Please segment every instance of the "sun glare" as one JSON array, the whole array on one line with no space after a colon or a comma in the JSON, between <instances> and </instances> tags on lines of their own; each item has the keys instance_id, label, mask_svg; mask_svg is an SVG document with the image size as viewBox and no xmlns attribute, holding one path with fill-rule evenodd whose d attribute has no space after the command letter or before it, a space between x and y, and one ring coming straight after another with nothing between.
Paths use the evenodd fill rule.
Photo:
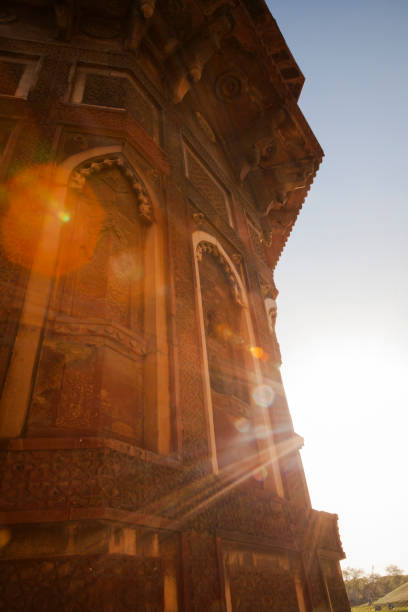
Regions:
<instances>
[{"instance_id":1,"label":"sun glare","mask_svg":"<svg viewBox=\"0 0 408 612\"><path fill-rule=\"evenodd\" d=\"M88 223L77 223L75 227L69 230L71 218L70 206L59 203L55 198L49 178L50 168L45 165L23 170L6 183L1 194L3 200L8 206L8 210L2 221L0 230L2 245L8 260L13 263L47 276L55 274L56 254L56 236L65 226L70 234L65 235L66 248L61 249L59 259L59 273L64 274L85 265L92 256L97 243L105 214L100 204L91 193L87 201L86 215Z\"/></svg>"}]
</instances>

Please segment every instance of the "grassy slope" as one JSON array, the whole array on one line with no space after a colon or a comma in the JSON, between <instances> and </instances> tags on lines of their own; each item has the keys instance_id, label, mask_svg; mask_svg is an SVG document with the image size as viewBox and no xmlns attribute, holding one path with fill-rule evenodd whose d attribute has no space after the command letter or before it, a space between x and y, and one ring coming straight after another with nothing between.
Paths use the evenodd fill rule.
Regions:
<instances>
[{"instance_id":1,"label":"grassy slope","mask_svg":"<svg viewBox=\"0 0 408 612\"><path fill-rule=\"evenodd\" d=\"M356 606L351 608L352 612L373 612L375 609L374 605L368 606L370 605L359 605L361 606ZM393 611L394 612L408 612L408 607L404 606L406 607L395 607ZM388 610L387 609L386 604L385 606L383 603L382 607L382 611Z\"/></svg>"}]
</instances>

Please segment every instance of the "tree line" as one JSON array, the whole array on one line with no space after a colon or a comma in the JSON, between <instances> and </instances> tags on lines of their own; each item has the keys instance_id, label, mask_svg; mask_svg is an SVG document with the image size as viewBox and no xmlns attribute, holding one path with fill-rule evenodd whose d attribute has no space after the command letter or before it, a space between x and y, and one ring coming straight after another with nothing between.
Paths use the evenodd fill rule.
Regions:
<instances>
[{"instance_id":1,"label":"tree line","mask_svg":"<svg viewBox=\"0 0 408 612\"><path fill-rule=\"evenodd\" d=\"M362 569L348 567L343 570L343 576L348 597L351 605L357 605L376 600L385 595L408 580L408 576L396 565L389 565L386 569L387 574L383 576L375 572L373 567L370 574L365 573Z\"/></svg>"}]
</instances>

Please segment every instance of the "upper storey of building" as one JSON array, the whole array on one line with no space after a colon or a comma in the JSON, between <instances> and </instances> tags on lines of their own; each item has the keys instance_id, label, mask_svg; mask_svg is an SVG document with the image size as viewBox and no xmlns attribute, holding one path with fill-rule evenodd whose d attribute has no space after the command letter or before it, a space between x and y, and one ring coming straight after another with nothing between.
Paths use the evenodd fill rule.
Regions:
<instances>
[{"instance_id":1,"label":"upper storey of building","mask_svg":"<svg viewBox=\"0 0 408 612\"><path fill-rule=\"evenodd\" d=\"M256 220L255 226L261 229L260 240L270 266L275 267L322 158L323 152L296 103L305 80L264 0L77 0L11 0L0 13L0 34L7 38L33 41L33 45L47 43L59 46L93 50L111 54L111 69L116 67L118 55L126 53L144 74L157 95L159 115L164 106L171 107L186 125L192 119L210 148L217 151L222 169L242 194L241 201L249 217ZM112 84L89 81L88 93L84 88L85 76L75 82L70 101L94 104L101 87L111 87L109 94L113 101L120 87L117 74L111 73ZM76 68L84 74L93 62L82 65L80 56ZM155 135L160 147L166 148L162 133ZM114 101L108 106L122 106Z\"/></svg>"}]
</instances>

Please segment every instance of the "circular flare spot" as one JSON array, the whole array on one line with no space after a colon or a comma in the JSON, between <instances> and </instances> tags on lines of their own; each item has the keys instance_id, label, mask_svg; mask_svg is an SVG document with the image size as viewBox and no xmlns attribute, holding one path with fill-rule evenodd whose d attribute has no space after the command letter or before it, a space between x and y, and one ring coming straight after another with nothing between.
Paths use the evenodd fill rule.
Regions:
<instances>
[{"instance_id":1,"label":"circular flare spot","mask_svg":"<svg viewBox=\"0 0 408 612\"><path fill-rule=\"evenodd\" d=\"M61 230L61 243L63 247L60 251L58 266L60 275L85 265L92 256L98 240L105 212L90 188L85 203L80 207L79 220L76 212L76 224L67 224L71 219L70 209L77 205L78 195L68 191L66 202L56 200L50 180L53 169L45 165L23 169L5 184L0 193L1 199L9 208L2 220L0 231L2 246L7 257L10 262L32 270L43 275L50 276L54 274L58 244L59 234Z\"/></svg>"},{"instance_id":2,"label":"circular flare spot","mask_svg":"<svg viewBox=\"0 0 408 612\"><path fill-rule=\"evenodd\" d=\"M260 347L255 346L251 346L250 348L249 346L249 350L254 357L260 360L263 354L263 349Z\"/></svg>"},{"instance_id":3,"label":"circular flare spot","mask_svg":"<svg viewBox=\"0 0 408 612\"><path fill-rule=\"evenodd\" d=\"M266 479L268 475L268 471L266 467L264 466L263 466L253 474L254 479L258 481L259 482L264 482Z\"/></svg>"},{"instance_id":4,"label":"circular flare spot","mask_svg":"<svg viewBox=\"0 0 408 612\"><path fill-rule=\"evenodd\" d=\"M245 419L244 417L240 417L236 419L235 424L236 429L241 433L248 433L250 428L250 424L248 419Z\"/></svg>"},{"instance_id":5,"label":"circular flare spot","mask_svg":"<svg viewBox=\"0 0 408 612\"><path fill-rule=\"evenodd\" d=\"M274 401L275 397L275 392L270 386L266 385L259 385L253 392L252 396L254 401L258 406L262 408L266 408L272 405Z\"/></svg>"},{"instance_id":6,"label":"circular flare spot","mask_svg":"<svg viewBox=\"0 0 408 612\"><path fill-rule=\"evenodd\" d=\"M58 214L59 219L64 223L67 223L71 218L69 213L65 211L60 211Z\"/></svg>"},{"instance_id":7,"label":"circular flare spot","mask_svg":"<svg viewBox=\"0 0 408 612\"><path fill-rule=\"evenodd\" d=\"M249 349L250 353L257 359L258 359L262 361L268 361L269 357L268 353L266 353L262 347L254 346L250 346Z\"/></svg>"}]
</instances>

